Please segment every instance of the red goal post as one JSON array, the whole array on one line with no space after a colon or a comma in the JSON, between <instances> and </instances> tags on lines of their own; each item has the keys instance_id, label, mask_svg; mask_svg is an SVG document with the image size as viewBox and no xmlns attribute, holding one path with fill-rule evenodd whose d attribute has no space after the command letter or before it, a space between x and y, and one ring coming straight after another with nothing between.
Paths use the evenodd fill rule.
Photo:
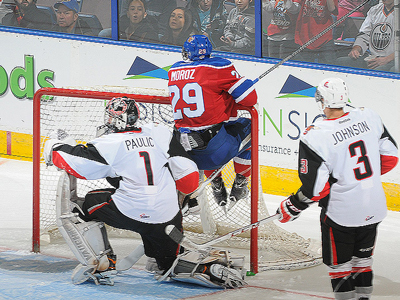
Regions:
<instances>
[{"instance_id":1,"label":"red goal post","mask_svg":"<svg viewBox=\"0 0 400 300\"><path fill-rule=\"evenodd\" d=\"M170 105L169 96L155 95L149 95L138 93L130 93L88 90L57 88L41 88L35 94L33 100L33 219L32 252L40 252L40 237L41 233L40 210L41 200L40 169L43 162L41 158L41 149L44 138L41 134L41 107L42 97L46 101L52 101L52 97L65 97L85 99L93 99L108 100L114 97L124 97L132 98L139 103ZM246 110L250 115L252 120L251 125L252 134L251 137L251 166L251 181L254 183L259 183L258 136L258 111L253 107L247 108L240 105L240 110ZM250 270L256 274L258 271L258 228L253 228L250 233ZM250 223L256 223L258 219L259 184L255 184L251 184L250 201L251 205L250 210Z\"/></svg>"}]
</instances>

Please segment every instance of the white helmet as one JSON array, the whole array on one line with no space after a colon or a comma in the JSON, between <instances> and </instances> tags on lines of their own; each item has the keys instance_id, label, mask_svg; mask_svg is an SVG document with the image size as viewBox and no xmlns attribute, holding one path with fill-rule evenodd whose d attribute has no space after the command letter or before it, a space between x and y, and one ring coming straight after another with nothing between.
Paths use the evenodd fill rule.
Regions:
<instances>
[{"instance_id":1,"label":"white helmet","mask_svg":"<svg viewBox=\"0 0 400 300\"><path fill-rule=\"evenodd\" d=\"M348 93L348 89L346 83L342 79L338 78L327 78L320 82L316 90L315 96L316 102L321 102L323 110L325 107L331 108L344 108L347 103L349 98Z\"/></svg>"}]
</instances>

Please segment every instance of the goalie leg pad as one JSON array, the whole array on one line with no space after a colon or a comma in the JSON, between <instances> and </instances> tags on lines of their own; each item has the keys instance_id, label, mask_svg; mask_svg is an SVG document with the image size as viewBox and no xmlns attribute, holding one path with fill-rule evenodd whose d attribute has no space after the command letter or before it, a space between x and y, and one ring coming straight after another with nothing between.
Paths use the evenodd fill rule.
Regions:
<instances>
[{"instance_id":1,"label":"goalie leg pad","mask_svg":"<svg viewBox=\"0 0 400 300\"><path fill-rule=\"evenodd\" d=\"M71 278L74 285L75 284L80 284L88 280L95 271L96 269L96 265L85 266L81 264L80 264L73 270Z\"/></svg>"},{"instance_id":2,"label":"goalie leg pad","mask_svg":"<svg viewBox=\"0 0 400 300\"><path fill-rule=\"evenodd\" d=\"M73 186L74 180L70 180L70 175L64 172L63 173L60 178L57 191L56 204L56 208L57 224L60 232L73 253L81 264L88 267L93 268L93 273L98 269L103 270L108 268L108 260L105 255L110 251L112 251L109 245L105 227L103 222L92 221L86 222L82 222L77 218L77 214L71 212L70 200L76 187ZM105 259L101 259L104 255Z\"/></svg>"},{"instance_id":3,"label":"goalie leg pad","mask_svg":"<svg viewBox=\"0 0 400 300\"><path fill-rule=\"evenodd\" d=\"M211 275L210 277L212 281L217 282L218 282L223 286L229 288L238 288L244 286L248 285L247 284L244 280L243 275L239 270L232 268L227 267L219 264L212 264L210 267L210 271Z\"/></svg>"},{"instance_id":4,"label":"goalie leg pad","mask_svg":"<svg viewBox=\"0 0 400 300\"><path fill-rule=\"evenodd\" d=\"M189 251L181 255L177 259L178 261L171 274L171 278L174 280L187 282L209 287L228 288L237 288L248 284L243 279L243 274L242 270L244 258L240 257L234 260L238 268L239 269L232 268L232 260L229 256L228 251L222 250L212 250L209 256L205 257L201 254L197 252L191 252Z\"/></svg>"},{"instance_id":5,"label":"goalie leg pad","mask_svg":"<svg viewBox=\"0 0 400 300\"><path fill-rule=\"evenodd\" d=\"M172 279L177 281L192 284L194 284L210 288L215 288L222 289L225 287L223 286L215 283L211 281L208 275L204 274L194 273L196 274L183 273L182 274L178 274L173 277L171 277Z\"/></svg>"}]
</instances>

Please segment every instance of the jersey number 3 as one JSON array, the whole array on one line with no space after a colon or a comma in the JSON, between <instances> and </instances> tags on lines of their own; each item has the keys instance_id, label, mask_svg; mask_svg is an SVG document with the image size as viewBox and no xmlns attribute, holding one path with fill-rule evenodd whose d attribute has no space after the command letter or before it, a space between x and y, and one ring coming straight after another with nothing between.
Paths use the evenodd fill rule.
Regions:
<instances>
[{"instance_id":1,"label":"jersey number 3","mask_svg":"<svg viewBox=\"0 0 400 300\"><path fill-rule=\"evenodd\" d=\"M174 120L178 120L183 119L183 115L189 118L193 118L201 116L204 112L205 108L202 87L197 83L186 83L182 89L182 95L179 88L177 85L169 86L170 95L174 94L173 95L171 103L173 110L173 114ZM181 99L188 105L182 109L175 109L179 99ZM193 110L188 106L191 104L195 104L196 108Z\"/></svg>"},{"instance_id":2,"label":"jersey number 3","mask_svg":"<svg viewBox=\"0 0 400 300\"><path fill-rule=\"evenodd\" d=\"M357 155L356 150L358 147L360 155L358 157L357 164L363 164L364 168L364 172L361 171L361 168L357 168L353 169L355 176L356 180L362 180L371 176L372 174L372 170L368 156L366 155L367 153L366 148L364 142L361 140L354 143L350 144L349 149L351 158Z\"/></svg>"}]
</instances>

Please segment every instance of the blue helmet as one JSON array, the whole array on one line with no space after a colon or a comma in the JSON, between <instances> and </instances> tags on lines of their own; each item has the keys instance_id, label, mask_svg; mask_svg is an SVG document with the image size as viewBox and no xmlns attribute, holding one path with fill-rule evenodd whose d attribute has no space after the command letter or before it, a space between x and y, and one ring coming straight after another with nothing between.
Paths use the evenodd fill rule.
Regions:
<instances>
[{"instance_id":1,"label":"blue helmet","mask_svg":"<svg viewBox=\"0 0 400 300\"><path fill-rule=\"evenodd\" d=\"M184 60L193 60L191 61L204 59L206 57L210 57L212 50L212 45L208 38L204 35L192 35L185 41L182 50L182 55Z\"/></svg>"}]
</instances>

